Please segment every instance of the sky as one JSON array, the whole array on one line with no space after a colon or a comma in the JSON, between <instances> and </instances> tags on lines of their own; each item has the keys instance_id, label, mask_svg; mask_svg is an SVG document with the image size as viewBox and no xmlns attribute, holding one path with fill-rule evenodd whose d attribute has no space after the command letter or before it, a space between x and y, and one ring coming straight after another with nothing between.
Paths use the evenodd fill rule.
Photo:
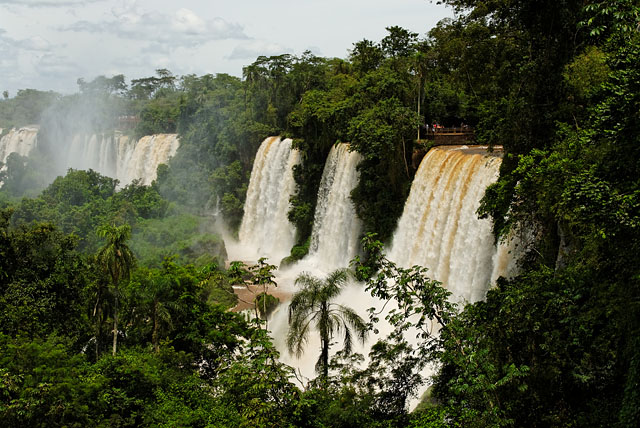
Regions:
<instances>
[{"instance_id":1,"label":"sky","mask_svg":"<svg viewBox=\"0 0 640 428\"><path fill-rule=\"evenodd\" d=\"M8 90L11 97L20 89L30 88L68 93L76 92L78 77L88 81L99 75L111 76L123 73L127 80L151 76L160 68L167 68L176 75L218 73L242 76L242 66L251 64L258 56L288 53L299 55L308 49L318 56L346 58L354 42L364 39L379 41L387 34L385 27L397 25L417 33L422 37L443 18L454 16L451 9L427 0L168 0L0 0L0 91Z\"/></svg>"}]
</instances>

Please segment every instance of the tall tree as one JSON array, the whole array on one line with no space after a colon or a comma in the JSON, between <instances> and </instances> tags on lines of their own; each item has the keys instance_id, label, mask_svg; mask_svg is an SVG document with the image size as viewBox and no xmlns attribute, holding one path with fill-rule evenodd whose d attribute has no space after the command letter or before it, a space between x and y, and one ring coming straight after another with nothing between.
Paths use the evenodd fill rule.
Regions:
<instances>
[{"instance_id":1,"label":"tall tree","mask_svg":"<svg viewBox=\"0 0 640 428\"><path fill-rule=\"evenodd\" d=\"M97 256L97 260L104 270L110 277L114 292L114 308L113 347L112 354L115 356L117 348L118 318L119 288L122 281L128 281L132 267L135 265L135 256L126 243L132 233L129 225L126 224L121 226L109 225L102 226L98 231L100 237L106 238L107 242L99 251Z\"/></svg>"},{"instance_id":2,"label":"tall tree","mask_svg":"<svg viewBox=\"0 0 640 428\"><path fill-rule=\"evenodd\" d=\"M364 321L353 309L340 304L331 302L340 294L347 279L347 270L341 268L331 273L323 280L305 273L301 274L295 281L296 285L304 287L294 295L289 306L289 331L287 337L287 348L298 357L304 352L304 348L307 343L312 323L320 335L321 345L321 353L316 365L316 370L325 380L328 376L329 351L334 334L344 333L343 350L347 355L351 353L354 333L364 343L368 333L367 325Z\"/></svg>"}]
</instances>

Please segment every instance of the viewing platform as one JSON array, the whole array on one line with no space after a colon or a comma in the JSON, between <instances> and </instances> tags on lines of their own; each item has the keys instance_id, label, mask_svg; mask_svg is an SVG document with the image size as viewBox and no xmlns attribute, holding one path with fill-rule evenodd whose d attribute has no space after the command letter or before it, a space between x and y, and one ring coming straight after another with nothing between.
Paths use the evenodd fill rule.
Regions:
<instances>
[{"instance_id":1,"label":"viewing platform","mask_svg":"<svg viewBox=\"0 0 640 428\"><path fill-rule=\"evenodd\" d=\"M118 129L122 130L126 130L135 128L138 124L140 122L140 118L138 116L130 115L124 115L118 117L118 126L117 124Z\"/></svg>"},{"instance_id":2,"label":"viewing platform","mask_svg":"<svg viewBox=\"0 0 640 428\"><path fill-rule=\"evenodd\" d=\"M431 129L427 131L423 137L421 133L421 138L417 140L417 144L422 145L436 146L449 145L477 145L473 129L466 127L455 127L451 128L436 128L435 130Z\"/></svg>"},{"instance_id":3,"label":"viewing platform","mask_svg":"<svg viewBox=\"0 0 640 428\"><path fill-rule=\"evenodd\" d=\"M420 136L426 136L415 141L412 157L412 165L414 169L418 168L422 159L431 148L441 146L448 146L452 149L464 148L466 153L475 153L486 154L492 156L502 156L503 150L502 146L494 146L490 148L485 144L480 143L476 141L473 129L466 127L457 127L455 128L437 128L437 131L429 130Z\"/></svg>"}]
</instances>

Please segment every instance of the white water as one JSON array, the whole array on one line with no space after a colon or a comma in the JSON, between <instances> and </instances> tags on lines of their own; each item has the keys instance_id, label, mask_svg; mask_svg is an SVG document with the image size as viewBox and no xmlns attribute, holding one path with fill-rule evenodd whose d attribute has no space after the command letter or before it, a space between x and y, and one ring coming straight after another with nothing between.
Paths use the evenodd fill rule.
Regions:
<instances>
[{"instance_id":1,"label":"white water","mask_svg":"<svg viewBox=\"0 0 640 428\"><path fill-rule=\"evenodd\" d=\"M312 328L303 354L299 358L289 353L286 344L286 338L288 331L288 301L278 307L272 316L268 326L276 348L280 353L280 361L294 368L298 374L303 386L316 376L315 367L321 348L320 339L316 331ZM342 292L334 302L354 309L363 320L368 321L367 309L373 307L380 307L382 303L365 291L364 284L351 281L344 288ZM392 331L383 319L377 326L379 333L375 334L371 333L364 345L354 338L353 345L353 351L367 357L369 351L372 344L381 339ZM296 277L300 272L294 268L278 275L276 279L280 287L292 288ZM330 350L330 358L343 347L343 336L338 336L333 339L333 344ZM323 280L329 273L314 272L311 274ZM366 357L365 366L368 359Z\"/></svg>"},{"instance_id":2,"label":"white water","mask_svg":"<svg viewBox=\"0 0 640 428\"><path fill-rule=\"evenodd\" d=\"M456 148L437 148L430 151L421 163L393 240L393 245L388 251L389 257L403 266L418 264L429 267L431 276L443 282L453 293L456 299L474 301L483 298L489 285L500 275L504 275L512 266L511 245L494 246L490 221L477 219L476 211L484 191L497 177L501 159L496 156L488 156L483 150ZM320 187L309 255L294 266L277 272L278 289L286 294L295 292L294 281L301 271L306 271L319 278L325 278L330 271L345 266L357 252L361 225L355 214L349 193L357 183L356 166L360 159L358 154L348 152L345 144L333 148L327 160ZM298 156L291 153L289 144L276 138L269 138L262 143L253 167L240 235L245 244L261 248L280 243L283 237L290 239L283 249L286 253L293 243L293 227L285 221L285 227L271 215L276 212L278 218L286 218L286 206L293 187L289 179L290 171ZM268 322L282 361L296 368L306 381L314 377L314 366L319 354L320 343L316 335L311 334L304 355L299 359L289 354L285 344L288 327L287 317L288 305L283 303ZM369 307L381 307L381 303L365 292L363 285L351 283L335 302L351 307L366 320ZM381 331L377 337L370 337L366 345L356 347L356 351L366 355L371 344L391 331L391 327L383 321L376 327ZM245 251L239 259L250 260L256 256ZM336 338L332 353L339 349L341 338ZM258 255L270 255L265 249Z\"/></svg>"},{"instance_id":3,"label":"white water","mask_svg":"<svg viewBox=\"0 0 640 428\"><path fill-rule=\"evenodd\" d=\"M291 293L297 291L294 286L295 279L302 272L306 272L323 280L331 271L348 266L351 259L359 252L359 237L362 230L362 225L356 214L350 195L351 190L358 184L358 174L356 168L362 157L356 152L348 152L349 144L339 144L332 147L324 167L318 194L309 253L304 259L283 271L279 271L276 279L280 287ZM281 354L281 361L296 368L300 376L307 381L315 376L315 365L320 351L320 340L316 335L311 334L304 354L299 358L289 353L286 347L286 337L288 329L288 303L280 306L272 318L270 329L273 333L275 345ZM364 285L351 282L344 290L336 302L354 308L363 319L367 319L366 309L377 304L376 300L364 291ZM355 342L354 351L366 354L368 348ZM341 349L341 344L337 343L333 351ZM336 338L336 342L340 342L341 338Z\"/></svg>"},{"instance_id":4,"label":"white water","mask_svg":"<svg viewBox=\"0 0 640 428\"><path fill-rule=\"evenodd\" d=\"M358 152L349 152L349 144L339 144L333 146L326 161L319 189L310 245L308 256L303 260L303 264L317 267L326 272L339 268L348 266L349 262L358 252L360 244L359 238L362 231L362 224L356 213L350 197L351 192L358 182L358 174L356 168L362 157Z\"/></svg>"},{"instance_id":5,"label":"white water","mask_svg":"<svg viewBox=\"0 0 640 428\"><path fill-rule=\"evenodd\" d=\"M122 144L123 137L120 137L120 141L118 145L117 178L123 183L127 183L139 178L143 180L143 184L149 184L157 177L157 168L160 164L167 163L170 158L174 156L178 149L180 144L177 134L156 134L148 136L144 136L134 144Z\"/></svg>"},{"instance_id":6,"label":"white water","mask_svg":"<svg viewBox=\"0 0 640 428\"><path fill-rule=\"evenodd\" d=\"M289 208L289 199L295 190L295 182L293 176L293 167L300 162L300 152L291 148L292 141L288 139L282 140L278 137L269 137L263 141L256 155L252 171L244 208L245 211L239 232L239 248L229 245L229 250L234 256L239 255L242 260L256 260L261 257L267 257L270 263L277 265L281 259L289 255L291 249L295 242L295 228L288 220L287 215Z\"/></svg>"},{"instance_id":7,"label":"white water","mask_svg":"<svg viewBox=\"0 0 640 428\"><path fill-rule=\"evenodd\" d=\"M476 212L486 187L497 179L501 158L481 153L463 147L439 147L431 149L422 161L415 177L388 254L390 259L402 266L422 265L429 268L428 276L441 282L453 295L456 300L476 301L484 298L491 283L498 275L504 275L510 263L508 248L498 249L494 244L490 220L478 218Z\"/></svg>"},{"instance_id":8,"label":"white water","mask_svg":"<svg viewBox=\"0 0 640 428\"><path fill-rule=\"evenodd\" d=\"M175 154L179 146L179 139L177 134L157 134L143 137L136 141L117 132L106 134L75 134L69 143L61 142L56 150L61 162L60 169L63 171L69 168L80 169L92 169L102 174L119 180L121 186L131 183L135 179L141 179L143 184L149 185L156 177L156 171L159 164L166 163ZM14 152L24 156L28 156L37 143L38 126L30 126L17 129L11 129L0 141L0 161L5 162L9 154Z\"/></svg>"},{"instance_id":9,"label":"white water","mask_svg":"<svg viewBox=\"0 0 640 428\"><path fill-rule=\"evenodd\" d=\"M175 154L179 146L179 139L177 134L156 134L144 137L136 141L117 132L106 134L75 134L68 144L61 142L55 150L59 156L60 168L64 172L67 168L82 169L92 169L102 174L119 180L121 186L131 183L135 179L141 179L143 184L149 185L156 177L156 171L159 164L166 163ZM9 154L14 152L24 156L28 156L37 143L38 126L33 126L10 130L0 141L0 161L5 163Z\"/></svg>"},{"instance_id":10,"label":"white water","mask_svg":"<svg viewBox=\"0 0 640 428\"><path fill-rule=\"evenodd\" d=\"M116 133L112 134L75 135L66 153L66 166L78 169L92 169L102 174L118 179L121 185L127 185L135 179L141 179L143 184L150 184L156 177L156 171L159 164L167 162L176 152L179 146L179 140L177 134L157 134L143 137L137 141L125 136Z\"/></svg>"},{"instance_id":11,"label":"white water","mask_svg":"<svg viewBox=\"0 0 640 428\"><path fill-rule=\"evenodd\" d=\"M38 127L34 126L30 126L17 129L12 129L4 136L0 140L0 162L5 163L8 156L12 153L17 153L22 156L28 156L31 151L37 144L37 139Z\"/></svg>"}]
</instances>

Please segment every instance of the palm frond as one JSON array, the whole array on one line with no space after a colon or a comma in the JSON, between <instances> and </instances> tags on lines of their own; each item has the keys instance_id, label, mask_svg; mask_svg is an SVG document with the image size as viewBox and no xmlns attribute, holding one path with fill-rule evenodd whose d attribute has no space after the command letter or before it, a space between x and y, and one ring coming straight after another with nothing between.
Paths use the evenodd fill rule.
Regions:
<instances>
[{"instance_id":1,"label":"palm frond","mask_svg":"<svg viewBox=\"0 0 640 428\"><path fill-rule=\"evenodd\" d=\"M316 365L316 371L326 376L329 348L334 335L344 334L344 348L347 353L351 353L354 335L364 342L367 334L367 327L365 322L351 309L345 306L331 303L341 292L349 277L347 269L339 269L332 272L323 280L303 272L295 281L296 285L302 287L291 299L288 312L289 330L287 337L287 345L289 352L294 353L299 357L302 353L307 342L311 326L318 332L321 340L321 353Z\"/></svg>"},{"instance_id":2,"label":"palm frond","mask_svg":"<svg viewBox=\"0 0 640 428\"><path fill-rule=\"evenodd\" d=\"M347 325L356 332L357 336L363 344L365 342L369 331L366 323L353 309L343 305L337 305L341 318L345 321L345 326Z\"/></svg>"}]
</instances>

